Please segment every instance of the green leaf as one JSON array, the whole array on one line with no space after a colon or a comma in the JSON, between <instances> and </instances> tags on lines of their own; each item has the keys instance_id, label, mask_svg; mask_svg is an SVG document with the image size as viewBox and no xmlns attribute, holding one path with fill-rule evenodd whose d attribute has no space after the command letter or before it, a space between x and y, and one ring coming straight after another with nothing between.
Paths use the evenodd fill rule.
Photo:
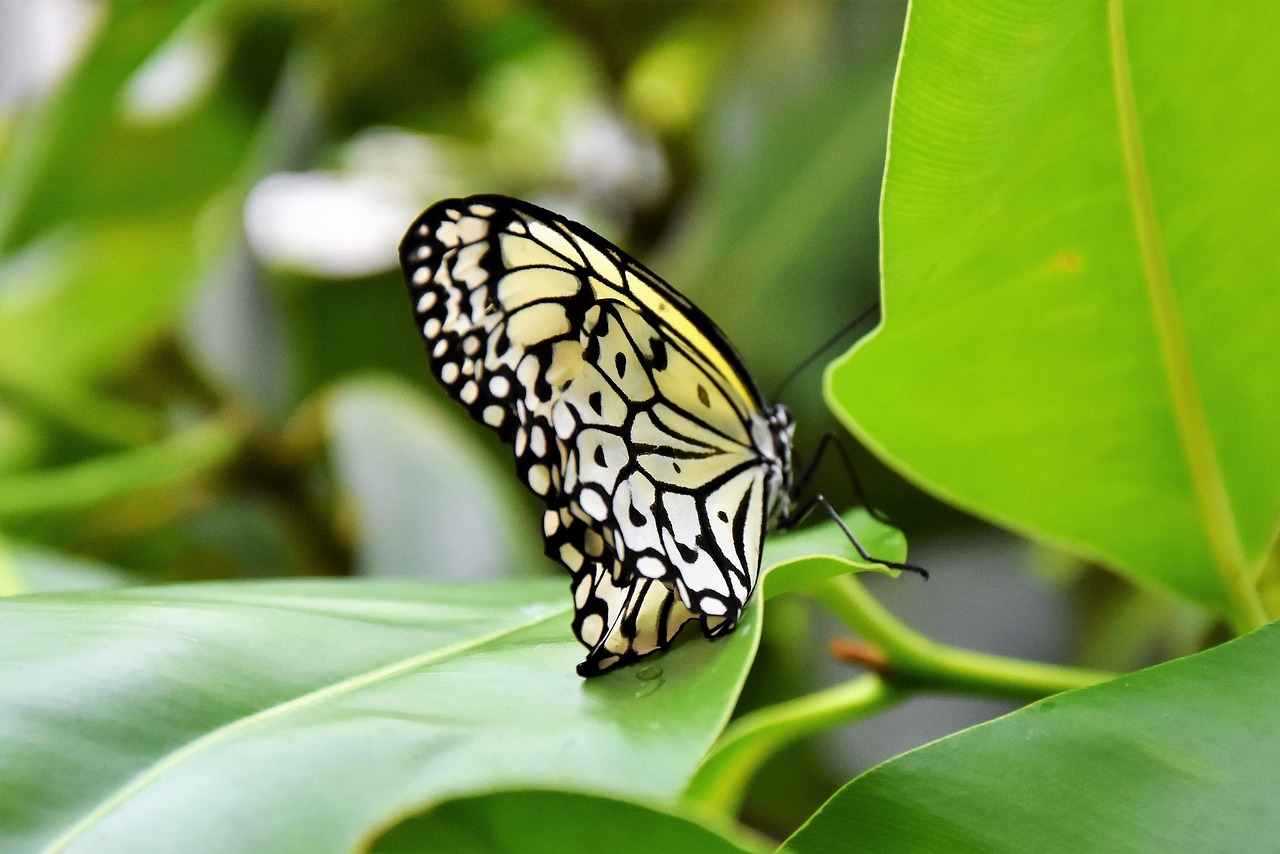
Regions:
<instances>
[{"instance_id":1,"label":"green leaf","mask_svg":"<svg viewBox=\"0 0 1280 854\"><path fill-rule=\"evenodd\" d=\"M84 56L55 92L22 111L0 157L0 252L12 248L12 237L46 182L57 183L49 167L88 140L114 117L120 89L145 60L187 20L194 11L207 4L202 0L180 0L159 4L128 0L111 4Z\"/></svg>"},{"instance_id":2,"label":"green leaf","mask_svg":"<svg viewBox=\"0 0 1280 854\"><path fill-rule=\"evenodd\" d=\"M900 62L883 201L884 324L828 373L828 395L857 436L921 486L973 512L1107 563L1137 579L1153 581L1255 627L1264 619L1251 590L1280 515L1280 376L1259 366L1280 364L1280 255L1273 250L1280 219L1275 100L1262 94L1280 89L1280 54L1264 35L1280 25L1280 6L1257 1L1229 16L1207 2L1169 11L1157 4L985 1L967 4L914 4Z\"/></svg>"},{"instance_id":3,"label":"green leaf","mask_svg":"<svg viewBox=\"0 0 1280 854\"><path fill-rule=\"evenodd\" d=\"M194 289L196 248L191 220L167 218L163 220L130 220L68 231L32 247L16 260L0 264L0 279L6 287L0 294L0 379L19 388L66 385L66 379L97 378L137 352L164 327Z\"/></svg>"},{"instance_id":4,"label":"green leaf","mask_svg":"<svg viewBox=\"0 0 1280 854\"><path fill-rule=\"evenodd\" d=\"M519 787L563 787L643 799L674 800L728 717L758 642L758 600L733 635L714 644L694 637L654 661L585 682L573 672L584 651L569 630L571 600L564 579L456 585L398 582L286 582L190 585L13 597L0 601L0 792L0 851L135 851L141 844L164 851L348 851L359 839L398 816L452 796Z\"/></svg>"},{"instance_id":5,"label":"green leaf","mask_svg":"<svg viewBox=\"0 0 1280 854\"><path fill-rule=\"evenodd\" d=\"M400 381L383 378L346 381L324 396L337 478L353 498L360 530L358 564L361 573L375 576L449 573L435 578L493 578L542 563L541 516L527 500L508 463L504 468L481 446L482 434L471 425L459 425L440 410L440 404Z\"/></svg>"},{"instance_id":6,"label":"green leaf","mask_svg":"<svg viewBox=\"0 0 1280 854\"><path fill-rule=\"evenodd\" d=\"M1087 688L1043 700L1010 715L915 750L867 772L846 786L786 843L793 852L859 851L876 852L935 851L984 853L1041 851L1176 852L1272 851L1280 834L1280 780L1274 772L1280 741L1275 712L1280 700L1280 623L1274 623L1244 637L1205 652Z\"/></svg>"},{"instance_id":7,"label":"green leaf","mask_svg":"<svg viewBox=\"0 0 1280 854\"><path fill-rule=\"evenodd\" d=\"M375 854L393 854L429 851L441 854L493 854L542 851L572 854L697 851L706 854L736 854L771 850L727 831L665 809L581 793L550 791L523 791L494 793L445 803L427 814L408 819L377 839L369 850Z\"/></svg>"},{"instance_id":8,"label":"green leaf","mask_svg":"<svg viewBox=\"0 0 1280 854\"><path fill-rule=\"evenodd\" d=\"M34 470L0 476L0 519L92 509L106 501L203 475L229 462L239 449L240 439L235 428L212 418L156 443L107 454L57 468Z\"/></svg>"}]
</instances>

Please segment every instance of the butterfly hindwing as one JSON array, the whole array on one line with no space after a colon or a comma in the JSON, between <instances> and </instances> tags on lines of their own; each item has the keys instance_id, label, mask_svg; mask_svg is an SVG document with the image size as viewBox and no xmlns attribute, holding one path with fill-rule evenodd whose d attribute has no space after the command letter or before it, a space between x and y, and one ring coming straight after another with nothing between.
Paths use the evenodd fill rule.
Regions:
<instances>
[{"instance_id":1,"label":"butterfly hindwing","mask_svg":"<svg viewBox=\"0 0 1280 854\"><path fill-rule=\"evenodd\" d=\"M575 608L573 632L590 652L578 668L579 675L591 676L634 661L667 647L685 623L695 617L684 606L671 588L659 582L645 579L639 583L619 584L611 568L616 564L616 556L602 534L565 511L546 510L544 525L548 554L557 555L570 571Z\"/></svg>"},{"instance_id":2,"label":"butterfly hindwing","mask_svg":"<svg viewBox=\"0 0 1280 854\"><path fill-rule=\"evenodd\" d=\"M442 202L425 211L407 234L400 255L435 376L472 415L514 446L520 478L546 502L546 551L573 574L576 635L591 651L579 672L595 674L667 647L681 625L696 616L709 638L732 631L755 584L763 535L789 477L790 421L780 407L765 413L753 384L723 336L694 306L631 257L591 232L548 211L505 197L479 196Z\"/></svg>"}]
</instances>

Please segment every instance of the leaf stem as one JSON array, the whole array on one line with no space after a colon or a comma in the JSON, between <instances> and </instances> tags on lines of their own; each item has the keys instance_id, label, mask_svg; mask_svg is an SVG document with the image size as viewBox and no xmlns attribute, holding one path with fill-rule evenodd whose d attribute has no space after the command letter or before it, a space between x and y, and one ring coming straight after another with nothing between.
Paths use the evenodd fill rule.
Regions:
<instances>
[{"instance_id":1,"label":"leaf stem","mask_svg":"<svg viewBox=\"0 0 1280 854\"><path fill-rule=\"evenodd\" d=\"M788 743L832 727L869 716L897 702L904 693L875 674L867 674L849 682L748 713L731 724L722 735L691 781L684 795L684 802L704 814L726 815L738 812L750 781L766 760Z\"/></svg>"},{"instance_id":2,"label":"leaf stem","mask_svg":"<svg viewBox=\"0 0 1280 854\"><path fill-rule=\"evenodd\" d=\"M939 644L916 633L891 615L851 573L819 583L810 594L873 645L845 646L850 658L874 671L853 681L751 712L729 726L693 778L683 797L688 804L708 814L736 814L751 778L769 757L787 744L811 734L873 714L901 700L909 692L922 689L948 691L1031 701L1116 678L1107 672L1038 663L985 654Z\"/></svg>"},{"instance_id":3,"label":"leaf stem","mask_svg":"<svg viewBox=\"0 0 1280 854\"><path fill-rule=\"evenodd\" d=\"M893 616L872 596L853 574L824 581L813 590L812 595L852 629L879 647L883 654L882 677L897 687L907 689L925 688L1031 701L1065 691L1089 686L1116 677L1108 672L1032 662L975 652L940 644L916 633Z\"/></svg>"}]
</instances>

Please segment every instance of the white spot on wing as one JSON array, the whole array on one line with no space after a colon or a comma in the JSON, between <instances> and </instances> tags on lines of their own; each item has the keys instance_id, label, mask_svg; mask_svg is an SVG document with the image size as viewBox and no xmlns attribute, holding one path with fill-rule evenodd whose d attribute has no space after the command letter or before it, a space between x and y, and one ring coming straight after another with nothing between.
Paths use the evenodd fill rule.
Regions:
<instances>
[{"instance_id":1,"label":"white spot on wing","mask_svg":"<svg viewBox=\"0 0 1280 854\"><path fill-rule=\"evenodd\" d=\"M566 441L571 437L576 429L576 422L568 406L563 403L552 408L552 423L557 437Z\"/></svg>"},{"instance_id":2,"label":"white spot on wing","mask_svg":"<svg viewBox=\"0 0 1280 854\"><path fill-rule=\"evenodd\" d=\"M458 235L464 243L474 243L483 239L488 234L488 220L472 216L461 219L458 225Z\"/></svg>"},{"instance_id":3,"label":"white spot on wing","mask_svg":"<svg viewBox=\"0 0 1280 854\"><path fill-rule=\"evenodd\" d=\"M511 340L518 345L528 347L549 339L567 334L570 329L569 321L562 306L552 303L528 306L515 312L507 318L507 333Z\"/></svg>"},{"instance_id":4,"label":"white spot on wing","mask_svg":"<svg viewBox=\"0 0 1280 854\"><path fill-rule=\"evenodd\" d=\"M594 646L598 644L604 630L604 624L602 619L596 614L589 614L583 619L580 630L582 641L589 646Z\"/></svg>"},{"instance_id":5,"label":"white spot on wing","mask_svg":"<svg viewBox=\"0 0 1280 854\"><path fill-rule=\"evenodd\" d=\"M584 561L582 553L572 545L568 543L561 544L559 552L559 558L561 562L572 571L577 572L581 567Z\"/></svg>"},{"instance_id":6,"label":"white spot on wing","mask_svg":"<svg viewBox=\"0 0 1280 854\"><path fill-rule=\"evenodd\" d=\"M455 277L460 277L476 269L480 270L482 278L488 275L479 265L487 249L487 243L474 243L465 246L457 252L452 267L452 272ZM475 220L467 220L471 222Z\"/></svg>"},{"instance_id":7,"label":"white spot on wing","mask_svg":"<svg viewBox=\"0 0 1280 854\"><path fill-rule=\"evenodd\" d=\"M552 299L569 297L579 290L579 280L569 273L561 270L551 270L543 268L524 268L505 274L498 284L498 298L507 309L511 311L530 302L541 299Z\"/></svg>"},{"instance_id":8,"label":"white spot on wing","mask_svg":"<svg viewBox=\"0 0 1280 854\"><path fill-rule=\"evenodd\" d=\"M595 490L584 490L580 497L579 502L586 513L591 517L597 521L605 521L608 517L608 509L604 500Z\"/></svg>"},{"instance_id":9,"label":"white spot on wing","mask_svg":"<svg viewBox=\"0 0 1280 854\"><path fill-rule=\"evenodd\" d=\"M548 469L542 465L535 465L530 468L527 477L528 484L534 492L540 495L545 495L550 487L550 477Z\"/></svg>"},{"instance_id":10,"label":"white spot on wing","mask_svg":"<svg viewBox=\"0 0 1280 854\"><path fill-rule=\"evenodd\" d=\"M534 425L530 431L530 448L537 457L544 457L547 452L547 445L545 432L540 425Z\"/></svg>"},{"instance_id":11,"label":"white spot on wing","mask_svg":"<svg viewBox=\"0 0 1280 854\"><path fill-rule=\"evenodd\" d=\"M667 572L667 566L659 559L651 555L646 555L638 559L636 563L636 568L640 573L649 578L658 579L662 578Z\"/></svg>"}]
</instances>

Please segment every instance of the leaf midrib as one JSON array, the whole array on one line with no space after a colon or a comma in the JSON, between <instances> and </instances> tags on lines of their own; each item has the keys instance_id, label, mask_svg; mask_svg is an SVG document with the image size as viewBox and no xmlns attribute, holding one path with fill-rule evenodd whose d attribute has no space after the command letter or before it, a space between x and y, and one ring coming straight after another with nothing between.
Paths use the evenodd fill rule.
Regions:
<instances>
[{"instance_id":1,"label":"leaf midrib","mask_svg":"<svg viewBox=\"0 0 1280 854\"><path fill-rule=\"evenodd\" d=\"M214 729L163 757L108 796L64 833L43 849L43 854L55 854L65 851L97 823L133 796L188 759L208 748L224 742L255 726L275 719L301 708L307 708L439 660L464 653L551 620L563 617L569 610L567 605L532 619L506 627L497 631L397 661L270 706Z\"/></svg>"},{"instance_id":2,"label":"leaf midrib","mask_svg":"<svg viewBox=\"0 0 1280 854\"><path fill-rule=\"evenodd\" d=\"M1108 7L1109 48L1123 162L1142 267L1173 411L1201 520L1217 570L1229 598L1232 622L1241 633L1261 626L1268 620L1251 579L1252 572L1241 541L1239 530L1192 367L1189 348L1173 290L1171 273L1161 238L1139 124L1124 27L1123 0L1110 0Z\"/></svg>"}]
</instances>

